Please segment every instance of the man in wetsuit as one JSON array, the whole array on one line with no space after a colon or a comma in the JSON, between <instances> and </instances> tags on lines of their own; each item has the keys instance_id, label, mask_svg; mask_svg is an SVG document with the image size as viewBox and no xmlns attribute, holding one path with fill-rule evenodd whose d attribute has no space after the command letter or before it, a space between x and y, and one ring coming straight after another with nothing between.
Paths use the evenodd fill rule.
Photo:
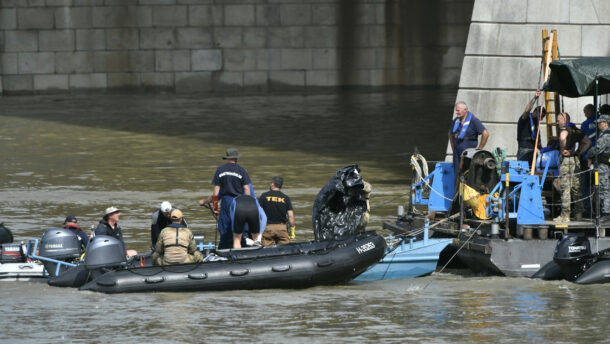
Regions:
<instances>
[{"instance_id":1,"label":"man in wetsuit","mask_svg":"<svg viewBox=\"0 0 610 344\"><path fill-rule=\"evenodd\" d=\"M236 163L240 155L237 149L230 148L226 150L226 155L222 157L227 163L217 168L212 181L213 187L213 195L205 199L198 200L200 205L209 203L213 203L213 211L220 214L218 221L218 229L220 236L219 249L224 249L233 247L233 238L230 208L234 198L240 195L250 195L250 189L248 186L251 182L246 169ZM219 211L218 204L219 200L221 203L221 207Z\"/></svg>"},{"instance_id":2,"label":"man in wetsuit","mask_svg":"<svg viewBox=\"0 0 610 344\"><path fill-rule=\"evenodd\" d=\"M245 241L244 235L247 226L247 232L251 237L255 244L253 245L260 245L261 239L261 231L266 223L266 216L262 216L256 198L249 195L239 195L233 199L229 211L231 220L231 231L233 234L233 248L242 248L242 237Z\"/></svg>"},{"instance_id":3,"label":"man in wetsuit","mask_svg":"<svg viewBox=\"0 0 610 344\"><path fill-rule=\"evenodd\" d=\"M259 199L259 203L265 212L267 219L267 225L262 237L262 246L270 246L276 244L290 243L290 239L295 239L295 222L293 209L290 198L281 191L284 179L280 176L276 176L272 178L270 185L270 190L262 194ZM290 235L286 229L286 223L290 223Z\"/></svg>"},{"instance_id":4,"label":"man in wetsuit","mask_svg":"<svg viewBox=\"0 0 610 344\"><path fill-rule=\"evenodd\" d=\"M468 148L473 148L482 149L485 145L490 135L479 119L474 116L468 109L466 103L462 101L458 101L455 106L456 116L457 116L453 121L448 134L453 154L453 161L455 176L457 177L459 170L461 154ZM481 135L481 142L477 145L479 135Z\"/></svg>"}]
</instances>

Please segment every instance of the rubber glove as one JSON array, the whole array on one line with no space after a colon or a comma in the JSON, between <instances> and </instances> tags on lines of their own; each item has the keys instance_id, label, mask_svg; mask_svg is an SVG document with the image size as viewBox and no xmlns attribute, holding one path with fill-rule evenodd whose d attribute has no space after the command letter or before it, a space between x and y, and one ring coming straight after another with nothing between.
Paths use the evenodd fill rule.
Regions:
<instances>
[{"instance_id":1,"label":"rubber glove","mask_svg":"<svg viewBox=\"0 0 610 344\"><path fill-rule=\"evenodd\" d=\"M213 212L217 214L219 213L218 204L218 196L213 196Z\"/></svg>"},{"instance_id":2,"label":"rubber glove","mask_svg":"<svg viewBox=\"0 0 610 344\"><path fill-rule=\"evenodd\" d=\"M295 226L291 226L290 228L289 237L291 239L295 239L296 235L295 236L295 231L296 227Z\"/></svg>"}]
</instances>

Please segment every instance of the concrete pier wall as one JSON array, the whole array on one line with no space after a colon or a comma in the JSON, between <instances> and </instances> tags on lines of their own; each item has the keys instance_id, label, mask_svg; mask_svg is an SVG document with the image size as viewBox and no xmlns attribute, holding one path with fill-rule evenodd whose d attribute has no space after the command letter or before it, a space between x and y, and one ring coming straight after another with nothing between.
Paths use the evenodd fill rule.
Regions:
<instances>
[{"instance_id":1,"label":"concrete pier wall","mask_svg":"<svg viewBox=\"0 0 610 344\"><path fill-rule=\"evenodd\" d=\"M475 0L468 38L461 73L457 98L466 102L470 110L483 121L490 133L490 139L485 148L492 151L496 146L506 148L508 154L514 156L517 150L516 131L516 122L538 86L540 73L542 50L542 29L557 30L559 51L562 59L592 56L610 56L610 1L604 0L513 0L509 1ZM593 97L563 98L564 108L571 116L574 123L580 124L584 119L582 108L589 103L593 103ZM546 131L543 131L543 144L546 144ZM608 102L608 98L604 95L601 102ZM448 157L450 157L450 146L448 146ZM447 129L450 123L448 119Z\"/></svg>"},{"instance_id":2,"label":"concrete pier wall","mask_svg":"<svg viewBox=\"0 0 610 344\"><path fill-rule=\"evenodd\" d=\"M457 86L474 0L441 0L415 1L385 0L0 0L0 94L120 89L141 90L160 90L172 92L258 91L347 86L376 87L388 86L445 85Z\"/></svg>"}]
</instances>

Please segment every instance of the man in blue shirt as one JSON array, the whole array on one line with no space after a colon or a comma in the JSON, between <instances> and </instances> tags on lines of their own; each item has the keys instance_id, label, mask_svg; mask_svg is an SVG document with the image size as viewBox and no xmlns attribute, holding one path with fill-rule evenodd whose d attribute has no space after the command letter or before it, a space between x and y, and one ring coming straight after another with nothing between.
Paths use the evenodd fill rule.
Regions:
<instances>
[{"instance_id":1,"label":"man in blue shirt","mask_svg":"<svg viewBox=\"0 0 610 344\"><path fill-rule=\"evenodd\" d=\"M233 236L231 222L231 215L230 208L234 198L242 194L251 195L249 185L251 181L246 169L236 163L240 155L237 149L229 148L226 153L222 158L228 161L227 163L217 168L212 181L213 187L213 195L205 199L199 200L199 205L213 202L213 209L215 213L220 214L218 221L218 229L220 236L219 249L233 248ZM221 202L221 207L219 212L218 205L219 199Z\"/></svg>"},{"instance_id":2,"label":"man in blue shirt","mask_svg":"<svg viewBox=\"0 0 610 344\"><path fill-rule=\"evenodd\" d=\"M460 158L463 152L469 148L473 148L482 149L485 145L490 135L479 119L474 116L468 109L466 103L462 101L458 101L455 106L456 116L457 116L453 121L448 134L453 153L453 162L455 175L458 175L460 163ZM481 142L477 145L479 135L481 135Z\"/></svg>"}]
</instances>

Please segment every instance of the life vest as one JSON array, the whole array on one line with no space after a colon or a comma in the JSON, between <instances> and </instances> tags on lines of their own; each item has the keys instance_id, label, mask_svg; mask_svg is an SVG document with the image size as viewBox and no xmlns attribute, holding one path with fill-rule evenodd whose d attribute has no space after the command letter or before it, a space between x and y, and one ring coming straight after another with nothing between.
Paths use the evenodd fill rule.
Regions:
<instances>
[{"instance_id":1,"label":"life vest","mask_svg":"<svg viewBox=\"0 0 610 344\"><path fill-rule=\"evenodd\" d=\"M161 233L160 235L163 241L164 248L164 252L163 256L165 261L169 263L181 263L186 260L188 253L188 247L191 239L190 232L186 227L166 227ZM180 230L184 228L188 230Z\"/></svg>"},{"instance_id":2,"label":"life vest","mask_svg":"<svg viewBox=\"0 0 610 344\"><path fill-rule=\"evenodd\" d=\"M459 134L457 134L458 129L461 121L458 118L455 122L452 130L452 134L456 137L454 138L462 140L466 138L465 137L466 133L471 121L473 114L469 111L464 122L459 132Z\"/></svg>"}]
</instances>

